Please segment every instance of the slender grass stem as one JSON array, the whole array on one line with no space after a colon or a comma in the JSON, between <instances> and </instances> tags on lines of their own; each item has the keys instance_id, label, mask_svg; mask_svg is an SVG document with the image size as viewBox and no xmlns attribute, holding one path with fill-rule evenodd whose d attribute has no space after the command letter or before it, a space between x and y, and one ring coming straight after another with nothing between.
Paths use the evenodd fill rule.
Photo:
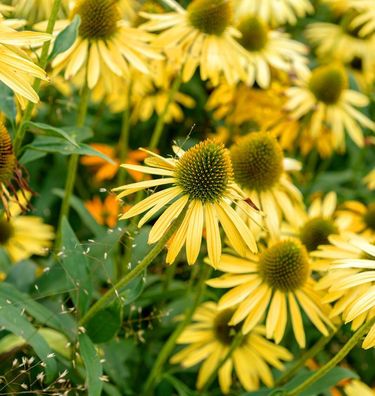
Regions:
<instances>
[{"instance_id":1,"label":"slender grass stem","mask_svg":"<svg viewBox=\"0 0 375 396\"><path fill-rule=\"evenodd\" d=\"M69 159L68 166L68 171L66 180L64 197L62 203L59 218L56 237L55 248L59 249L61 245L61 233L62 219L68 216L69 210L70 201L73 191L76 178L77 171L79 159L79 154L72 154ZM81 99L79 105L77 116L76 125L77 127L81 127L84 125L88 107L89 97L90 91L87 84L87 79L81 91Z\"/></svg>"},{"instance_id":2,"label":"slender grass stem","mask_svg":"<svg viewBox=\"0 0 375 396\"><path fill-rule=\"evenodd\" d=\"M13 145L15 155L18 155L26 132L26 126L28 121L30 121L35 104L36 103L28 102L25 111L24 111L20 122L16 131L14 140ZM48 22L47 26L46 33L52 33L53 31L62 0L55 0L53 4L50 16ZM48 41L43 44L40 58L39 65L42 69L46 68L48 60L48 54L50 45L50 41ZM35 79L33 86L34 91L38 93L40 88L41 80Z\"/></svg>"},{"instance_id":3,"label":"slender grass stem","mask_svg":"<svg viewBox=\"0 0 375 396\"><path fill-rule=\"evenodd\" d=\"M164 365L175 346L177 340L187 325L190 323L194 313L200 302L205 289L205 282L211 271L211 269L207 264L201 272L200 277L194 291L194 299L192 303L185 312L183 320L179 324L170 336L160 352L149 375L144 388L143 395L148 396L152 394L155 384L159 379Z\"/></svg>"},{"instance_id":4,"label":"slender grass stem","mask_svg":"<svg viewBox=\"0 0 375 396\"><path fill-rule=\"evenodd\" d=\"M140 275L154 260L164 248L170 238L181 224L186 212L185 208L172 224L164 235L154 246L139 264L132 270L123 277L96 302L80 320L79 324L83 326L112 300L120 290L130 283L134 279Z\"/></svg>"},{"instance_id":5,"label":"slender grass stem","mask_svg":"<svg viewBox=\"0 0 375 396\"><path fill-rule=\"evenodd\" d=\"M353 335L338 353L329 361L324 365L305 381L290 391L285 394L285 396L298 396L305 390L335 367L339 363L343 360L346 356L358 343L361 339L370 329L375 323L375 317L369 321L363 324Z\"/></svg>"},{"instance_id":6,"label":"slender grass stem","mask_svg":"<svg viewBox=\"0 0 375 396\"><path fill-rule=\"evenodd\" d=\"M150 149L154 149L157 148L164 129L165 122L165 118L169 110L169 107L173 100L181 84L181 76L182 75L178 74L175 79L170 89L166 104L161 115L158 118L151 138L149 146Z\"/></svg>"},{"instance_id":7,"label":"slender grass stem","mask_svg":"<svg viewBox=\"0 0 375 396\"><path fill-rule=\"evenodd\" d=\"M312 358L318 354L332 339L337 332L337 330L330 333L328 337L324 336L319 339L315 344L300 357L293 366L292 366L275 381L275 387L280 386L288 382L305 364L307 360Z\"/></svg>"}]
</instances>

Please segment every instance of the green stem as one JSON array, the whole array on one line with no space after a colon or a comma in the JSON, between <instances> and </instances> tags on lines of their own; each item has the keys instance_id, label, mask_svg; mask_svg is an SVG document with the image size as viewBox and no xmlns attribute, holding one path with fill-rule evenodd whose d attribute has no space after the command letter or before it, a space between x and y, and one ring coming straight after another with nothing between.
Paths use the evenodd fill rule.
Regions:
<instances>
[{"instance_id":1,"label":"green stem","mask_svg":"<svg viewBox=\"0 0 375 396\"><path fill-rule=\"evenodd\" d=\"M25 135L27 122L30 121L34 107L35 107L35 103L29 102L28 103L24 112L21 120L16 131L15 136L13 143L13 146L15 154L18 155L20 149ZM62 0L55 0L54 2L48 22L46 32L47 33L51 34L53 31ZM47 41L43 44L40 58L39 65L42 69L46 68L48 60L48 54L50 45L50 41ZM41 80L35 79L33 86L34 91L38 94L41 84Z\"/></svg>"},{"instance_id":2,"label":"green stem","mask_svg":"<svg viewBox=\"0 0 375 396\"><path fill-rule=\"evenodd\" d=\"M57 249L59 249L61 245L61 233L62 219L68 216L69 212L70 200L73 192L77 171L79 159L79 154L72 154L70 158L69 157L67 178L66 180L64 197L62 203L59 218L57 229L55 247ZM77 115L76 124L77 127L81 127L84 125L87 112L89 99L89 95L90 91L87 84L87 79L82 89L80 102Z\"/></svg>"},{"instance_id":3,"label":"green stem","mask_svg":"<svg viewBox=\"0 0 375 396\"><path fill-rule=\"evenodd\" d=\"M180 86L181 82L181 76L182 75L178 74L175 79L170 89L167 101L162 113L158 118L151 138L149 148L154 150L158 146L164 128L165 122L165 118L168 112L170 104L171 104Z\"/></svg>"},{"instance_id":4,"label":"green stem","mask_svg":"<svg viewBox=\"0 0 375 396\"><path fill-rule=\"evenodd\" d=\"M292 366L275 381L275 386L277 387L283 385L289 381L305 364L307 360L312 358L318 354L332 339L337 332L337 330L330 333L327 337L323 336L308 350L300 357L293 366Z\"/></svg>"},{"instance_id":5,"label":"green stem","mask_svg":"<svg viewBox=\"0 0 375 396\"><path fill-rule=\"evenodd\" d=\"M219 361L217 365L207 380L202 389L202 393L204 394L206 392L217 376L217 374L220 369L231 356L236 349L241 343L242 342L244 337L243 333L240 330L235 336L233 339L229 349L224 357L221 361Z\"/></svg>"},{"instance_id":6,"label":"green stem","mask_svg":"<svg viewBox=\"0 0 375 396\"><path fill-rule=\"evenodd\" d=\"M164 248L167 242L176 231L181 224L186 212L186 208L180 214L160 240L155 245L138 265L134 269L129 272L122 278L97 301L81 319L79 323L81 326L86 324L89 320L95 316L97 312L104 308L117 294L119 289L120 290L130 283L131 281L137 277L148 267Z\"/></svg>"},{"instance_id":7,"label":"green stem","mask_svg":"<svg viewBox=\"0 0 375 396\"><path fill-rule=\"evenodd\" d=\"M123 112L121 132L119 140L119 156L120 164L124 164L128 154L129 148L129 143L130 121L130 108L131 88L131 84L129 83L127 95L128 99L127 100L127 106ZM121 168L120 167L118 175L118 184L121 185L125 184L126 174L125 169Z\"/></svg>"},{"instance_id":8,"label":"green stem","mask_svg":"<svg viewBox=\"0 0 375 396\"><path fill-rule=\"evenodd\" d=\"M305 390L335 367L339 363L343 360L346 356L358 343L361 339L370 329L375 323L375 317L369 321L361 326L353 335L338 353L328 362L318 370L310 377L301 384L285 394L285 396L298 396Z\"/></svg>"},{"instance_id":9,"label":"green stem","mask_svg":"<svg viewBox=\"0 0 375 396\"><path fill-rule=\"evenodd\" d=\"M194 299L191 305L187 309L184 315L184 319L179 324L170 336L159 353L157 358L147 379L144 390L143 395L147 396L152 394L155 384L159 379L164 365L175 346L177 340L187 325L190 323L194 313L200 302L205 289L205 282L211 272L211 268L207 265L205 265L195 289L194 294Z\"/></svg>"}]
</instances>

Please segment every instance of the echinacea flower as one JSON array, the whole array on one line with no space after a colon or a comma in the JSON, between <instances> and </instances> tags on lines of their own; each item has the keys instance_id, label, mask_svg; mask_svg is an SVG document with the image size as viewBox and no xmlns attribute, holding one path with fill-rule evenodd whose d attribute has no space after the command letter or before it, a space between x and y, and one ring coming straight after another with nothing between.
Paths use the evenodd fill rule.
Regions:
<instances>
[{"instance_id":1,"label":"echinacea flower","mask_svg":"<svg viewBox=\"0 0 375 396\"><path fill-rule=\"evenodd\" d=\"M258 16L250 15L242 18L236 27L241 33L241 37L236 40L246 49L246 67L247 78L245 82L251 86L256 83L262 88L267 88L271 82L271 69L280 70L287 73L302 74L307 72L307 47L303 44L291 39L287 34L274 30L270 30L266 23Z\"/></svg>"},{"instance_id":2,"label":"echinacea flower","mask_svg":"<svg viewBox=\"0 0 375 396\"><path fill-rule=\"evenodd\" d=\"M0 218L0 247L6 251L12 262L18 262L34 255L38 255L43 256L48 254L48 249L52 246L52 242L54 238L54 234L53 227L43 223L43 219L37 216L21 215L21 210L19 206L16 202L11 202L9 206L10 217L8 221L4 215ZM27 202L23 202L23 206L27 206ZM27 198L31 197L28 193ZM19 197L22 194L18 193ZM21 199L24 200L23 196Z\"/></svg>"},{"instance_id":3,"label":"echinacea flower","mask_svg":"<svg viewBox=\"0 0 375 396\"><path fill-rule=\"evenodd\" d=\"M163 31L153 40L153 45L164 49L170 61L181 67L183 83L189 81L198 67L200 68L200 75L202 80L210 80L213 85L218 85L222 75L232 85L245 77L243 65L243 56L247 54L242 47L235 39L240 37L240 33L232 26L233 5L231 0L196 0L191 2L186 10L174 1L175 11L163 14L140 13L150 21L141 26L146 30L153 31Z\"/></svg>"},{"instance_id":4,"label":"echinacea flower","mask_svg":"<svg viewBox=\"0 0 375 396\"><path fill-rule=\"evenodd\" d=\"M190 344L170 358L172 363L179 363L184 367L188 368L202 362L197 379L197 388L201 389L205 384L217 365L222 361L227 354L235 336L241 330L237 327L229 324L233 311L232 309L219 310L217 304L213 302L207 302L199 306L193 317L193 323L186 328L177 340L177 344ZM264 338L265 331L262 326L257 326L243 338L241 342L233 351L231 355L218 372L218 378L221 390L225 394L229 393L232 382L232 372L234 371L243 387L248 391L257 390L262 382L268 387L273 387L273 377L270 366L283 370L284 366L282 361L288 361L292 359L292 355L283 347L276 345Z\"/></svg>"},{"instance_id":5,"label":"echinacea flower","mask_svg":"<svg viewBox=\"0 0 375 396\"><path fill-rule=\"evenodd\" d=\"M54 1L55 0L12 0L13 13L16 18L26 19L29 25L32 25L38 22L48 19L51 13ZM68 10L68 0L62 0L59 9L58 13L58 17L61 18L66 17Z\"/></svg>"},{"instance_id":6,"label":"echinacea flower","mask_svg":"<svg viewBox=\"0 0 375 396\"><path fill-rule=\"evenodd\" d=\"M311 254L317 259L316 268L325 273L318 283L318 288L327 291L323 301L335 304L329 316L334 317L340 315L346 323L352 322L351 327L353 331L357 330L361 325L375 317L375 245L370 243L366 239L353 234L344 234L340 236L332 236L328 238L331 245L326 245L320 246L319 250ZM375 323L369 331L363 342L362 347L368 349L375 346Z\"/></svg>"},{"instance_id":7,"label":"echinacea flower","mask_svg":"<svg viewBox=\"0 0 375 396\"><path fill-rule=\"evenodd\" d=\"M373 131L375 130L375 123L368 118L362 113L355 108L369 105L369 99L364 95L356 91L348 89L348 82L346 73L342 66L335 64L331 64L318 67L312 71L308 78L298 81L298 85L285 90L289 100L284 107L288 112L290 117L298 120L304 117L308 119L308 125L306 128L313 137L317 137L324 126L329 127L333 136L335 144L335 148L343 151L345 148L345 130L350 137L358 146L363 147L364 143L363 133L361 127L367 128Z\"/></svg>"},{"instance_id":8,"label":"echinacea flower","mask_svg":"<svg viewBox=\"0 0 375 396\"><path fill-rule=\"evenodd\" d=\"M346 229L354 233L360 234L365 237L371 238L375 238L375 203L370 203L367 205L361 202L357 201L346 201L337 213L338 217L344 221L348 223Z\"/></svg>"},{"instance_id":9,"label":"echinacea flower","mask_svg":"<svg viewBox=\"0 0 375 396\"><path fill-rule=\"evenodd\" d=\"M7 217L10 218L11 214L9 207L11 202L16 202L19 206L21 210L25 211L28 208L22 202L21 196L25 199L25 193L31 191L26 180L22 177L22 171L14 153L11 138L4 124L0 120L0 199ZM20 192L16 191L20 188Z\"/></svg>"},{"instance_id":10,"label":"echinacea flower","mask_svg":"<svg viewBox=\"0 0 375 396\"><path fill-rule=\"evenodd\" d=\"M283 224L282 229L282 234L295 237L299 239L309 252L316 250L319 245L323 245L328 243L328 238L330 235L337 234L348 230L348 221L343 219L339 219L336 212L337 208L337 196L335 192L330 192L324 196L316 196L311 203L306 212L300 212L296 222L299 225L296 227L291 224Z\"/></svg>"},{"instance_id":11,"label":"echinacea flower","mask_svg":"<svg viewBox=\"0 0 375 396\"><path fill-rule=\"evenodd\" d=\"M152 152L148 152L152 157L145 160L146 166L124 164L124 168L134 170L153 175L166 176L162 178L125 185L114 189L114 191L121 191L117 198L122 198L138 191L159 186L172 185L168 188L152 194L134 206L120 218L127 219L145 212L138 224L139 228L166 205L170 203L169 207L160 216L151 229L148 240L149 243L155 243L161 238L179 214L186 210L182 223L168 243L167 263L172 263L185 243L188 264L194 264L200 252L203 228L205 225L208 251L211 265L216 266L220 260L221 250L221 241L219 223L221 223L225 233L234 248L239 252L245 253L247 249L257 251L255 238L241 217L231 205L234 204L250 217L256 212L246 196L234 182L232 165L229 152L223 145L211 140L205 140L186 151L176 148L178 158L165 158Z\"/></svg>"},{"instance_id":12,"label":"echinacea flower","mask_svg":"<svg viewBox=\"0 0 375 396\"><path fill-rule=\"evenodd\" d=\"M312 13L314 9L310 1L308 0L240 0L237 12L240 15L244 15L253 14L258 16L263 19L268 23L275 26L279 26L288 23L292 25L297 24L298 18L302 18L307 14Z\"/></svg>"},{"instance_id":13,"label":"echinacea flower","mask_svg":"<svg viewBox=\"0 0 375 396\"><path fill-rule=\"evenodd\" d=\"M34 103L38 102L39 98L32 86L33 78L45 80L47 79L45 71L35 64L31 58L22 48L23 47L42 43L51 39L51 35L44 33L25 31L17 31L8 26L0 13L0 81L2 82L15 92L16 96L23 108L26 104L26 99Z\"/></svg>"},{"instance_id":14,"label":"echinacea flower","mask_svg":"<svg viewBox=\"0 0 375 396\"><path fill-rule=\"evenodd\" d=\"M52 66L58 70L65 70L64 76L68 80L81 71L83 75L87 75L87 82L90 89L95 88L100 78L104 81L108 92L113 88L113 77L120 76L129 76L129 65L144 73L149 73L147 59L162 59L162 56L150 47L151 35L139 29L131 27L122 18L118 2L114 0L78 0L70 14L71 19L78 14L81 19L77 39L68 50L60 54L54 59ZM71 20L66 20L65 25L69 24ZM60 21L60 27L64 26Z\"/></svg>"},{"instance_id":15,"label":"echinacea flower","mask_svg":"<svg viewBox=\"0 0 375 396\"><path fill-rule=\"evenodd\" d=\"M251 254L241 257L228 254L223 255L217 269L226 273L219 277L207 281L208 285L218 288L231 288L231 290L223 295L219 301L219 309L234 308L234 313L229 324L235 326L243 321L242 331L247 334L265 317L266 336L275 340L279 344L284 335L288 320L290 320L296 340L301 348L305 347L306 341L301 312L301 308L313 324L322 334L327 336L332 325L327 315L328 307L321 304L321 296L315 289L316 283L311 274L311 264L306 248L296 239L286 239L272 243L258 255Z\"/></svg>"},{"instance_id":16,"label":"echinacea flower","mask_svg":"<svg viewBox=\"0 0 375 396\"><path fill-rule=\"evenodd\" d=\"M302 196L299 190L293 185L286 172L301 169L301 165L298 161L284 157L282 149L276 139L269 132L252 132L236 142L230 149L235 181L245 192L254 203L258 207L265 213L264 217L258 216L257 220L260 224L264 224L266 228L273 238L279 234L281 221L283 217L291 223L296 224L298 214L302 208ZM258 226L254 223L249 225L253 230Z\"/></svg>"}]
</instances>

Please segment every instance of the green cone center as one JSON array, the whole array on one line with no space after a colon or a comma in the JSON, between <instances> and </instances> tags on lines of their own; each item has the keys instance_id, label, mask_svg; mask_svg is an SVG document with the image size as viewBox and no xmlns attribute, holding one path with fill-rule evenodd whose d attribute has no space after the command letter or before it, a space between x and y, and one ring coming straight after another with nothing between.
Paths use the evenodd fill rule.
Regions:
<instances>
[{"instance_id":1,"label":"green cone center","mask_svg":"<svg viewBox=\"0 0 375 396\"><path fill-rule=\"evenodd\" d=\"M252 16L242 20L237 27L241 33L242 37L238 39L239 43L245 48L249 51L259 51L265 47L267 43L268 39L268 28L266 24L259 18Z\"/></svg>"},{"instance_id":2,"label":"green cone center","mask_svg":"<svg viewBox=\"0 0 375 396\"><path fill-rule=\"evenodd\" d=\"M229 151L222 145L211 140L207 140L190 148L181 158L178 162L176 168L176 184L193 200L199 200L203 203L209 202L212 203L219 201L224 195L229 183L233 178L233 171Z\"/></svg>"},{"instance_id":3,"label":"green cone center","mask_svg":"<svg viewBox=\"0 0 375 396\"><path fill-rule=\"evenodd\" d=\"M309 263L307 251L303 245L297 241L291 240L285 240L277 243L267 249L261 254L259 262L259 272L264 281L271 287L283 292L292 291L303 286L309 275Z\"/></svg>"},{"instance_id":4,"label":"green cone center","mask_svg":"<svg viewBox=\"0 0 375 396\"><path fill-rule=\"evenodd\" d=\"M5 245L13 235L13 227L9 222L4 219L1 219L0 222L0 245Z\"/></svg>"},{"instance_id":5,"label":"green cone center","mask_svg":"<svg viewBox=\"0 0 375 396\"><path fill-rule=\"evenodd\" d=\"M232 7L230 1L226 0L195 0L190 3L187 9L189 20L192 26L204 33L212 35L220 35L223 33L230 23L232 18Z\"/></svg>"},{"instance_id":6,"label":"green cone center","mask_svg":"<svg viewBox=\"0 0 375 396\"><path fill-rule=\"evenodd\" d=\"M261 191L270 189L278 182L283 171L283 152L277 140L270 134L266 132L258 132L250 134L231 147L231 155L236 182L242 187L248 189Z\"/></svg>"},{"instance_id":7,"label":"green cone center","mask_svg":"<svg viewBox=\"0 0 375 396\"><path fill-rule=\"evenodd\" d=\"M79 14L81 18L81 23L79 29L79 35L83 38L87 39L100 40L110 39L117 30L117 22L122 18L118 6L118 0L80 0L73 11L73 15Z\"/></svg>"},{"instance_id":8,"label":"green cone center","mask_svg":"<svg viewBox=\"0 0 375 396\"><path fill-rule=\"evenodd\" d=\"M236 334L240 331L241 325L231 326L228 324L230 321L235 311L231 309L226 309L220 312L219 312L214 321L214 330L216 337L218 341L225 345L231 345L232 341Z\"/></svg>"},{"instance_id":9,"label":"green cone center","mask_svg":"<svg viewBox=\"0 0 375 396\"><path fill-rule=\"evenodd\" d=\"M308 251L313 251L317 249L319 245L324 245L329 243L328 239L329 235L334 234L338 232L338 230L334 223L331 220L320 217L316 217L306 222L300 231L300 238L302 242L306 247Z\"/></svg>"},{"instance_id":10,"label":"green cone center","mask_svg":"<svg viewBox=\"0 0 375 396\"><path fill-rule=\"evenodd\" d=\"M312 73L309 83L309 88L314 95L315 95L316 99L328 105L334 104L338 102L344 89L346 89L348 84L346 74L344 69L340 66L332 65L326 66L321 66L315 69Z\"/></svg>"}]
</instances>

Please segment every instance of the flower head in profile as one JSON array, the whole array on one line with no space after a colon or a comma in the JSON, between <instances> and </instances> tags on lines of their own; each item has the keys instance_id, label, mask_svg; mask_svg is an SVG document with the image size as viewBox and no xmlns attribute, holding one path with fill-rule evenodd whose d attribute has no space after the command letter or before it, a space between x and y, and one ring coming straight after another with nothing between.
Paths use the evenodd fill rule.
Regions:
<instances>
[{"instance_id":1,"label":"flower head in profile","mask_svg":"<svg viewBox=\"0 0 375 396\"><path fill-rule=\"evenodd\" d=\"M321 290L328 290L324 299L325 302L335 303L330 315L332 317L341 316L345 323L352 322L351 326L353 331L357 330L362 324L375 317L375 245L368 242L365 238L352 234L344 234L340 236L333 236L329 237L330 245L326 245L320 246L320 249L312 254L318 260L315 266L318 270L322 271L324 275L319 281L318 286ZM371 328L364 340L362 345L365 350L375 346L375 323Z\"/></svg>"},{"instance_id":2,"label":"flower head in profile","mask_svg":"<svg viewBox=\"0 0 375 396\"><path fill-rule=\"evenodd\" d=\"M177 341L178 344L190 344L170 358L172 363L178 363L187 368L202 362L197 379L197 388L202 389L217 365L222 361L227 354L235 337L240 330L238 326L233 326L229 324L233 311L232 309L219 310L217 304L213 302L207 302L198 307L193 318L194 322L185 329ZM233 370L243 387L248 391L259 389L260 381L268 387L273 387L273 377L270 365L279 370L283 370L284 366L282 361L288 361L292 359L292 355L284 348L276 345L264 338L265 331L263 327L257 326L251 332L244 336L241 342L234 350L232 354L218 371L218 378L221 390L225 394L229 393L232 382Z\"/></svg>"},{"instance_id":3,"label":"flower head in profile","mask_svg":"<svg viewBox=\"0 0 375 396\"><path fill-rule=\"evenodd\" d=\"M343 151L345 150L345 131L349 134L350 138L360 147L364 147L364 139L361 126L375 131L375 123L358 110L357 107L366 107L369 103L368 97L356 91L348 89L348 82L347 75L343 67L337 64L331 64L315 68L307 78L299 81L297 86L287 89L286 93L289 99L285 107L291 117L298 120L303 119L308 123L306 130L309 130L312 137L318 137L325 125L329 127L334 140L336 149Z\"/></svg>"},{"instance_id":4,"label":"flower head in profile","mask_svg":"<svg viewBox=\"0 0 375 396\"><path fill-rule=\"evenodd\" d=\"M31 192L27 182L22 175L22 171L14 153L11 138L4 124L0 120L0 197L3 208L8 218L11 218L11 211L9 207L10 203L16 203L22 211L26 211L28 207L25 199L26 195L26 192ZM20 189L19 193L16 189Z\"/></svg>"},{"instance_id":5,"label":"flower head in profile","mask_svg":"<svg viewBox=\"0 0 375 396\"><path fill-rule=\"evenodd\" d=\"M225 78L228 83L233 84L245 77L243 65L243 57L246 53L239 43L235 39L241 35L232 25L233 4L231 0L196 0L191 2L186 10L172 0L176 11L164 14L141 13L146 18L150 20L141 27L150 31L162 31L153 42L155 46L163 48L168 57L172 62L181 67L183 82L189 81L198 67L200 68L200 75L203 80L209 79L214 85L218 85L221 75Z\"/></svg>"},{"instance_id":6,"label":"flower head in profile","mask_svg":"<svg viewBox=\"0 0 375 396\"><path fill-rule=\"evenodd\" d=\"M252 132L245 137L239 140L232 146L230 150L233 166L235 180L255 204L258 207L264 212L264 216L257 215L257 222L264 225L274 239L279 233L282 218L294 224L296 223L296 214L302 210L302 196L298 189L291 182L286 172L296 170L300 170L301 166L299 162L288 158L284 158L282 148L275 138L269 132ZM248 225L255 230L260 227L255 223Z\"/></svg>"},{"instance_id":7,"label":"flower head in profile","mask_svg":"<svg viewBox=\"0 0 375 396\"><path fill-rule=\"evenodd\" d=\"M48 250L51 246L54 238L54 232L52 226L44 224L42 218L35 216L25 216L21 214L20 206L15 202L11 202L9 206L10 218L8 219L3 215L0 219L0 247L4 249L10 258L15 263L28 258L34 255L38 255L43 256L48 254ZM23 206L27 206L26 200L31 197L28 193L25 199L19 192L18 194Z\"/></svg>"},{"instance_id":8,"label":"flower head in profile","mask_svg":"<svg viewBox=\"0 0 375 396\"><path fill-rule=\"evenodd\" d=\"M319 245L323 245L328 243L328 237L334 234L338 234L348 229L348 222L343 219L339 219L336 212L337 206L337 196L335 192L331 192L323 196L316 196L312 201L306 212L300 212L298 218L296 219L297 227L296 227L291 224L283 224L282 229L283 234L295 237L299 239L309 252L316 250Z\"/></svg>"},{"instance_id":9,"label":"flower head in profile","mask_svg":"<svg viewBox=\"0 0 375 396\"><path fill-rule=\"evenodd\" d=\"M211 140L206 140L194 146L185 152L181 148L176 148L178 158L165 158L154 153L148 152L152 157L145 160L147 166L129 165L122 165L127 169L164 177L157 179L125 185L114 189L114 191L123 191L117 197L122 198L140 190L159 186L172 185L168 188L154 193L135 205L120 218L127 219L145 212L138 224L139 228L148 221L166 205L170 204L154 224L149 234L149 243L157 242L164 234L176 218L185 210L184 218L181 225L169 241L168 246L167 262L172 263L182 248L186 243L187 262L192 265L196 260L200 251L203 230L205 226L208 252L211 265L216 266L220 259L221 251L220 222L228 239L236 251L244 253L248 250L257 251L255 238L241 217L231 205L234 204L250 217L256 212L246 196L234 182L232 165L229 152L223 145Z\"/></svg>"},{"instance_id":10,"label":"flower head in profile","mask_svg":"<svg viewBox=\"0 0 375 396\"><path fill-rule=\"evenodd\" d=\"M48 19L51 13L54 1L55 0L12 0L13 12L14 16L22 19L26 19L28 25L32 25L38 22L40 22ZM62 0L59 8L58 17L61 18L66 17L68 12L68 0Z\"/></svg>"},{"instance_id":11,"label":"flower head in profile","mask_svg":"<svg viewBox=\"0 0 375 396\"><path fill-rule=\"evenodd\" d=\"M287 34L274 30L270 30L266 23L258 16L253 15L249 15L242 18L236 27L241 33L241 37L236 40L246 49L246 68L247 76L246 83L251 86L256 83L262 88L267 88L271 82L271 72L273 69L288 73L303 74L307 72L307 59L305 56L307 53L307 47L301 43L291 39Z\"/></svg>"},{"instance_id":12,"label":"flower head in profile","mask_svg":"<svg viewBox=\"0 0 375 396\"><path fill-rule=\"evenodd\" d=\"M219 309L234 309L234 313L231 318L229 324L235 326L243 322L242 331L246 334L265 318L266 336L273 339L278 343L282 340L289 319L296 339L301 348L305 348L306 340L301 312L301 308L317 329L324 335L328 335L332 325L328 317L328 307L321 304L321 296L315 290L316 283L311 274L311 264L306 248L296 239L286 239L271 243L258 255L248 254L244 257L227 254L223 255L217 269L226 273L218 278L211 279L207 282L210 286L218 288L231 288L231 290L223 295L219 301Z\"/></svg>"},{"instance_id":13,"label":"flower head in profile","mask_svg":"<svg viewBox=\"0 0 375 396\"><path fill-rule=\"evenodd\" d=\"M77 38L71 47L66 51L58 55L51 65L58 70L65 70L65 78L69 79L81 72L81 76L87 75L87 82L90 89L94 88L101 78L104 82L108 93L112 89L117 77L129 76L129 67L131 66L143 73L148 73L148 59L162 59L161 55L150 47L151 35L137 28L132 27L124 20L117 0L78 0L70 14L71 19L78 14L81 20ZM71 20L66 20L65 25L69 24ZM60 20L60 27L65 26Z\"/></svg>"},{"instance_id":14,"label":"flower head in profile","mask_svg":"<svg viewBox=\"0 0 375 396\"><path fill-rule=\"evenodd\" d=\"M255 0L240 0L237 11L238 15L246 15L250 13L258 16L273 26L279 26L287 23L292 25L297 24L298 18L302 18L308 14L312 13L314 10L310 0L261 0L263 1Z\"/></svg>"},{"instance_id":15,"label":"flower head in profile","mask_svg":"<svg viewBox=\"0 0 375 396\"><path fill-rule=\"evenodd\" d=\"M346 201L341 207L337 214L339 219L343 222L347 222L346 230L356 233L368 238L375 238L375 204L374 202L367 204L367 205L359 201Z\"/></svg>"},{"instance_id":16,"label":"flower head in profile","mask_svg":"<svg viewBox=\"0 0 375 396\"><path fill-rule=\"evenodd\" d=\"M32 85L34 78L46 80L47 79L45 71L35 64L31 58L21 47L27 47L31 45L40 44L51 39L50 34L34 32L26 31L17 31L8 26L0 13L0 81L6 85L14 92L22 107L25 107L27 100L36 103L40 100Z\"/></svg>"}]
</instances>

